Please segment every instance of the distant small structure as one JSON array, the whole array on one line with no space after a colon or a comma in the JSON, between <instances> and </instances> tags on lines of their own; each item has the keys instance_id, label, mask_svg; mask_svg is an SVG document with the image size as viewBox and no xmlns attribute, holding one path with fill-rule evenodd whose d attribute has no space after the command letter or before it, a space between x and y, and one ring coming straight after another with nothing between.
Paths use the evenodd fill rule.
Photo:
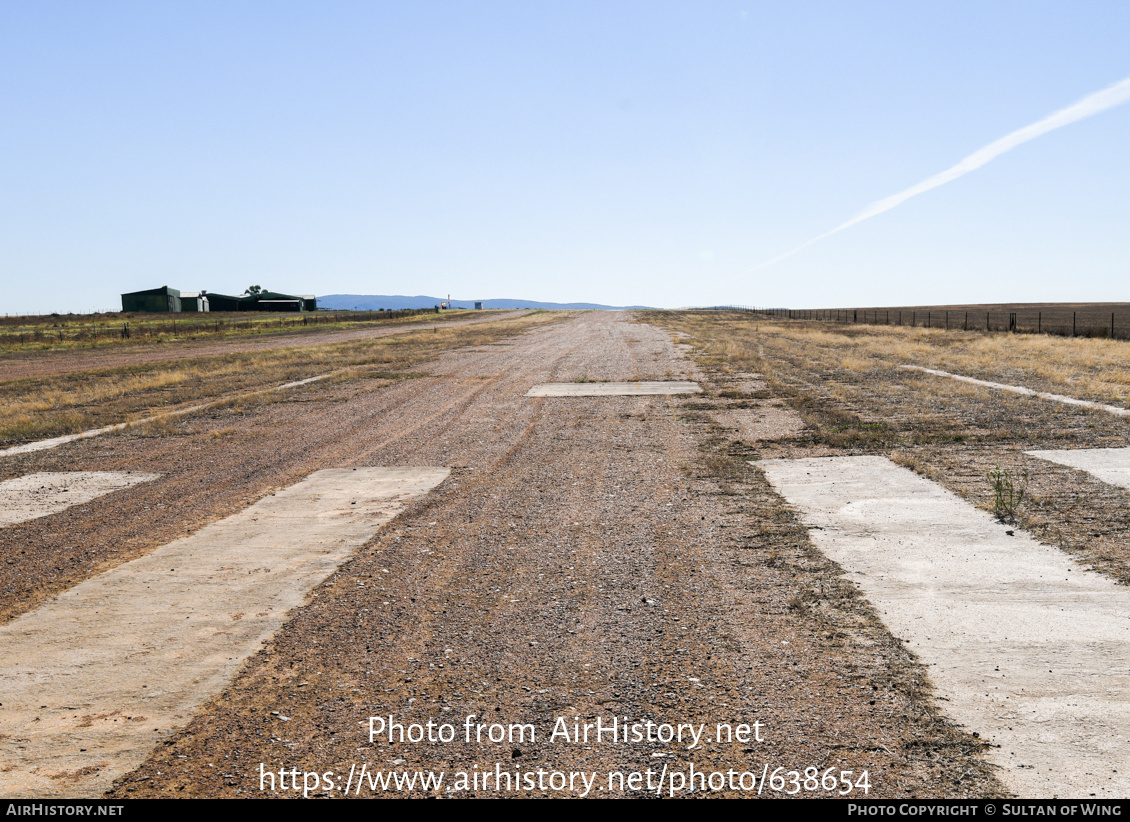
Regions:
<instances>
[{"instance_id":1,"label":"distant small structure","mask_svg":"<svg viewBox=\"0 0 1130 822\"><path fill-rule=\"evenodd\" d=\"M181 291L167 286L158 288L121 294L123 312L169 312L178 313L182 311Z\"/></svg>"},{"instance_id":2,"label":"distant small structure","mask_svg":"<svg viewBox=\"0 0 1130 822\"><path fill-rule=\"evenodd\" d=\"M483 308L483 302L481 301L475 301L474 304L474 309L477 310L482 310Z\"/></svg>"}]
</instances>

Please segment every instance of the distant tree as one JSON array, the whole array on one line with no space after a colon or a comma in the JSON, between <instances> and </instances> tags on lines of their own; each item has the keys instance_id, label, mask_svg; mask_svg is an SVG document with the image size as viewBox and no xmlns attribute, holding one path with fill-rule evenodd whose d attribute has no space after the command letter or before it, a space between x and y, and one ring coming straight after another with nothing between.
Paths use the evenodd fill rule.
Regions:
<instances>
[{"instance_id":1,"label":"distant tree","mask_svg":"<svg viewBox=\"0 0 1130 822\"><path fill-rule=\"evenodd\" d=\"M258 285L252 285L245 291L245 295L255 296L265 291Z\"/></svg>"}]
</instances>

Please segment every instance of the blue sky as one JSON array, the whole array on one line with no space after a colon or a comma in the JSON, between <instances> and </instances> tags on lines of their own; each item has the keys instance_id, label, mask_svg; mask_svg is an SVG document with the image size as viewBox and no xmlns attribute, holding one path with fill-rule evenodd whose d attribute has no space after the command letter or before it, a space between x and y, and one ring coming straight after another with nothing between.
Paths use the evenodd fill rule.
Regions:
<instances>
[{"instance_id":1,"label":"blue sky","mask_svg":"<svg viewBox=\"0 0 1130 822\"><path fill-rule=\"evenodd\" d=\"M678 306L723 303L804 307L959 302L1126 300L1130 249L1130 105L1121 106L1032 140L980 169L766 267L757 266L850 219L870 204L944 170L979 148L1130 75L1130 4L1110 2L508 2L0 2L0 265L5 313L115 309L120 292L162 285L238 293L251 284L300 293L400 293Z\"/></svg>"}]
</instances>

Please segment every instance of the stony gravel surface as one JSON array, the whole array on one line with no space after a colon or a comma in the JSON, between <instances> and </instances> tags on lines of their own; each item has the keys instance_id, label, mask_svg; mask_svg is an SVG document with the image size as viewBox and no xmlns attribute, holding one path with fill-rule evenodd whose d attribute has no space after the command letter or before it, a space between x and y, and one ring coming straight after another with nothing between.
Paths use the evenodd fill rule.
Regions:
<instances>
[{"instance_id":1,"label":"stony gravel surface","mask_svg":"<svg viewBox=\"0 0 1130 822\"><path fill-rule=\"evenodd\" d=\"M419 370L427 375L394 383L366 381L304 387L287 401L188 418L168 437L122 433L4 461L3 477L48 470L133 470L161 473L163 478L33 522L0 530L0 589L6 618L33 607L51 592L192 531L320 468L354 466L449 465L453 475L428 497L412 506L330 578L187 728L171 737L110 793L116 796L260 796L260 767L346 775L354 765L376 770L521 770L652 771L798 771L801 796L805 768L869 771L870 796L998 795L1001 789L980 758L978 740L940 719L925 673L830 562L813 550L806 532L754 469L732 455L726 433L709 415L741 399L743 383L713 384L672 342L672 334L619 313L589 312L496 344L451 353ZM759 724L762 741L708 742L693 750L662 742L580 744L548 739L558 716L582 722L625 717L634 722ZM391 714L400 723L463 722L468 715L536 726L535 742L369 743L367 718ZM701 380L708 391L699 397L526 398L530 385L577 380ZM559 795L571 792L534 788L521 795ZM498 795L495 790L469 789L451 795ZM611 793L648 794L646 787L629 786Z\"/></svg>"}]
</instances>

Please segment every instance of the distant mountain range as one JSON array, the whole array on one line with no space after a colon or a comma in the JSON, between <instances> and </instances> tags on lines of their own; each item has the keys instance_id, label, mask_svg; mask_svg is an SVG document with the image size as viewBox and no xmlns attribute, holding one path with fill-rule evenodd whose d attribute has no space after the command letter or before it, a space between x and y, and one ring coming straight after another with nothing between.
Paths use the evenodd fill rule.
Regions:
<instances>
[{"instance_id":1,"label":"distant mountain range","mask_svg":"<svg viewBox=\"0 0 1130 822\"><path fill-rule=\"evenodd\" d=\"M430 308L440 304L445 299L423 295L414 296L390 295L359 295L334 294L317 297L318 309L361 310ZM527 308L556 309L593 309L616 310L645 309L649 306L613 306L590 303L559 303L512 299L490 299L481 301L484 309L504 309ZM476 301L460 300L452 300L451 308L474 309Z\"/></svg>"}]
</instances>

